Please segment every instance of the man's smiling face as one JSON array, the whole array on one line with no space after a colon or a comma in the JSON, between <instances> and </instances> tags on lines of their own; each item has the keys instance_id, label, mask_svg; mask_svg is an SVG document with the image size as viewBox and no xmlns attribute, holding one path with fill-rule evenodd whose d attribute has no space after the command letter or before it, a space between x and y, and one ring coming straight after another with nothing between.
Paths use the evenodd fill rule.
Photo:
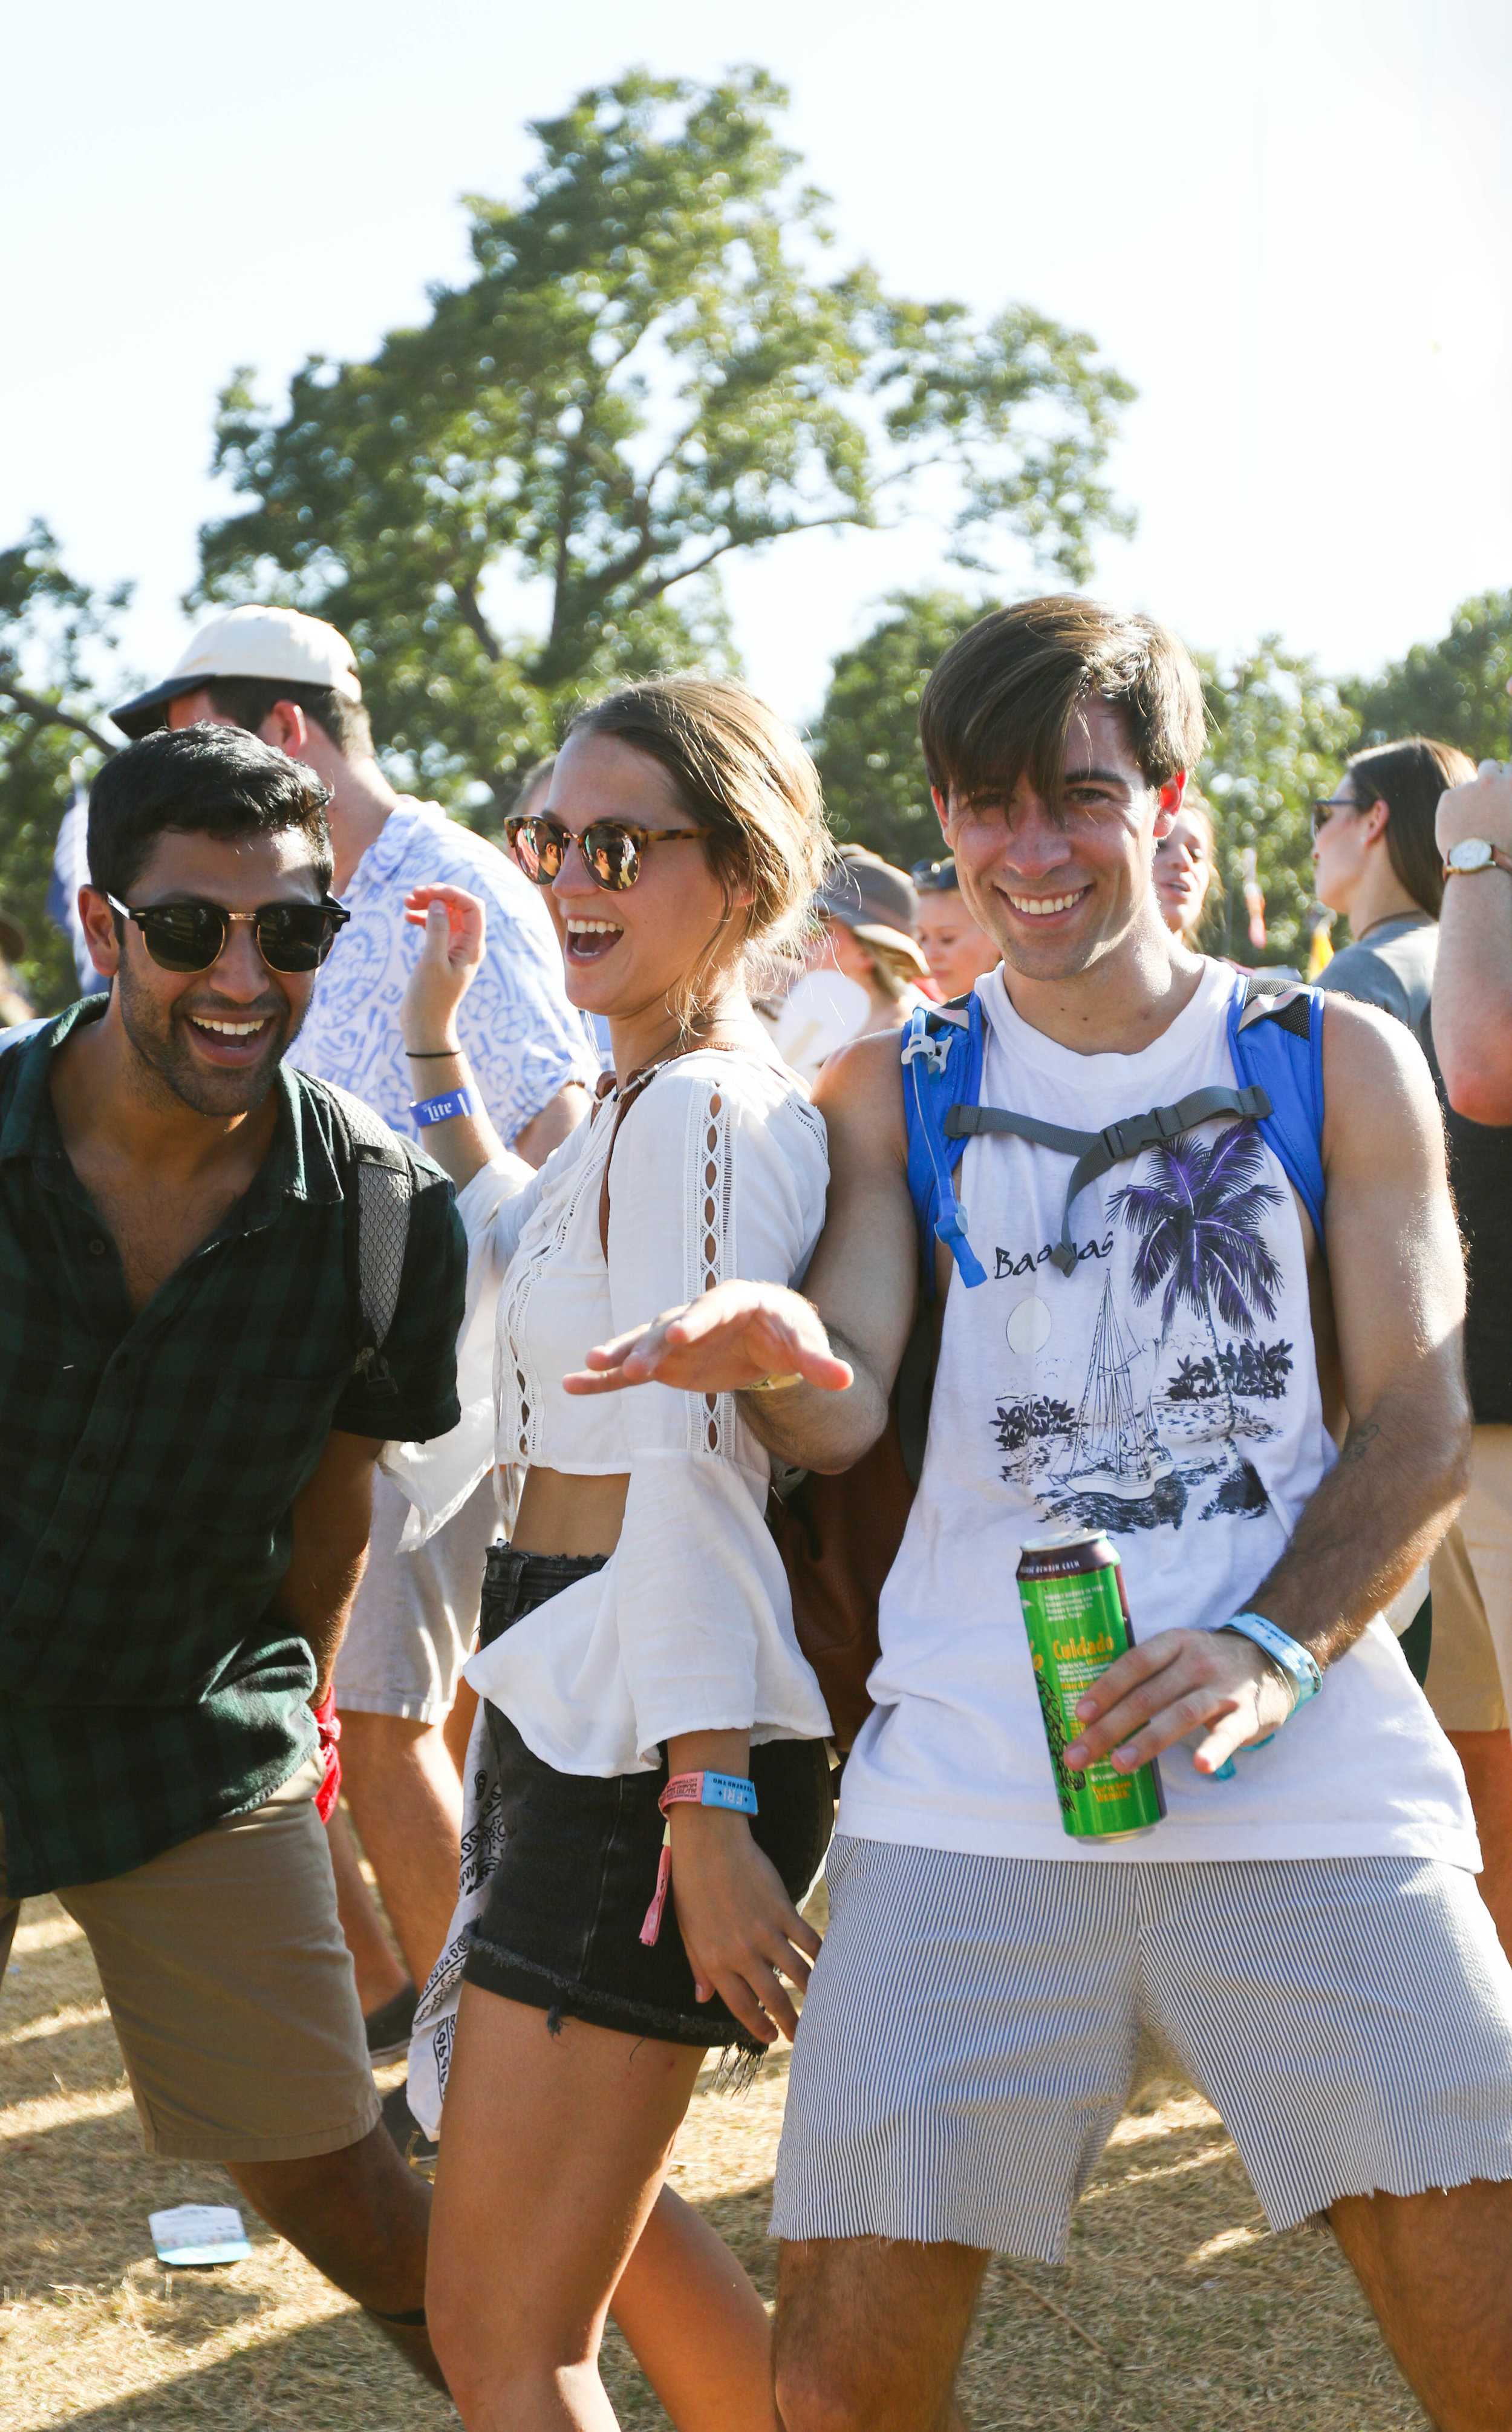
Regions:
<instances>
[{"instance_id":1,"label":"man's smiling face","mask_svg":"<svg viewBox=\"0 0 1512 2432\"><path fill-rule=\"evenodd\" d=\"M268 1094L281 1057L305 1018L316 973L279 973L263 963L250 922L233 923L223 954L205 971L179 974L153 962L139 926L126 921L114 974L123 1026L136 1054L174 1096L197 1114L221 1117L249 1111ZM165 831L126 893L131 908L196 901L247 913L273 903L319 903L322 889L310 863L308 839L296 829L228 839L193 832ZM112 917L96 895L91 927L101 929Z\"/></svg>"},{"instance_id":2,"label":"man's smiling face","mask_svg":"<svg viewBox=\"0 0 1512 2432\"><path fill-rule=\"evenodd\" d=\"M1062 781L1054 801L1046 801L1022 772L1009 793L983 791L934 800L955 861L962 897L974 919L996 941L1009 969L1031 980L1069 979L1100 962L1139 929L1164 933L1151 882L1152 852L1181 805L1184 774L1156 789L1150 785L1134 755L1122 714L1113 703L1094 697L1076 711L1067 735Z\"/></svg>"}]
</instances>

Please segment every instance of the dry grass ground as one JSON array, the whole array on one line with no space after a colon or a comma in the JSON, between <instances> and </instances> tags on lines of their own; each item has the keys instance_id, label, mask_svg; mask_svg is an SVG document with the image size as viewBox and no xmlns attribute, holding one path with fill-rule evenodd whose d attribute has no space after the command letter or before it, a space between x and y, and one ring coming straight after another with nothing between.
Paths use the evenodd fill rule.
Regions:
<instances>
[{"instance_id":1,"label":"dry grass ground","mask_svg":"<svg viewBox=\"0 0 1512 2432\"><path fill-rule=\"evenodd\" d=\"M86 1944L51 1901L25 1910L0 2012L0 2432L442 2432L451 2410L410 2380L378 2338L286 2247L251 2223L251 2258L212 2273L164 2272L150 2254L148 2211L187 2200L229 2201L221 2173L199 2165L145 2161ZM962 2385L975 2432L1420 2432L1424 2421L1402 2385L1328 2237L1313 2231L1269 2239L1235 2153L1207 2104L1177 2086L1151 2087L1120 2127L1079 2216L1071 2263L1063 2271L995 2264ZM744 2100L699 2093L678 2157L677 2179L770 2288L764 2219L785 2081L776 2066ZM643 2432L666 2424L623 2349L613 2347L607 2374L624 2424Z\"/></svg>"}]
</instances>

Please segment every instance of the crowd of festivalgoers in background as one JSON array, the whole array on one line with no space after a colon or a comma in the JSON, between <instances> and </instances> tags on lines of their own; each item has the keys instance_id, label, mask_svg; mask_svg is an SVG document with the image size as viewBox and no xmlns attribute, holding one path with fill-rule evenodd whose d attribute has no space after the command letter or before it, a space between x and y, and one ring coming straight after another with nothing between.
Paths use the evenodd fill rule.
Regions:
<instances>
[{"instance_id":1,"label":"crowd of festivalgoers in background","mask_svg":"<svg viewBox=\"0 0 1512 2432\"><path fill-rule=\"evenodd\" d=\"M920 718L939 848L908 871L831 836L802 742L742 685L678 676L586 704L492 843L384 777L345 637L294 611L244 606L202 627L171 674L113 712L126 743L93 783L84 883L67 907L89 994L40 1020L10 976L25 940L0 915L0 1971L24 1896L54 1890L89 1934L150 2151L210 2159L480 2427L608 2426L596 2346L612 2312L680 2432L941 2427L987 2256L1053 2258L1153 2033L1220 2108L1274 2227L1325 2213L1432 2421L1488 2432L1512 2407L1512 777L1422 736L1355 753L1313 810L1318 898L1351 932L1313 988L1205 954L1218 875L1191 660L1150 619L1056 598L985 616L934 670ZM865 1476L922 1313L934 1381L916 1493L884 1584L868 1718L846 1749L767 1520L773 1478ZM1067 1765L1166 1764L1164 1821L1092 1860L1066 1845L1011 1582L1025 1539L1082 1525L1117 1545L1140 1643L1087 1691ZM777 2322L664 2166L707 2052L736 2084L799 2024L775 2206L783 2259ZM930 1131L914 1063L953 1072L971 1122ZM409 2086L380 2104L372 2070L409 2051ZM802 1911L829 1848L827 1938Z\"/></svg>"}]
</instances>

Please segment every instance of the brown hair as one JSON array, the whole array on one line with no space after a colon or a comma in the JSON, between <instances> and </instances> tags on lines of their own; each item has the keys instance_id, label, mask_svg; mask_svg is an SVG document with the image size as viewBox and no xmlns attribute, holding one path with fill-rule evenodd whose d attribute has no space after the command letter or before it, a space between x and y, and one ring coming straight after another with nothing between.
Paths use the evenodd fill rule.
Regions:
<instances>
[{"instance_id":1,"label":"brown hair","mask_svg":"<svg viewBox=\"0 0 1512 2432\"><path fill-rule=\"evenodd\" d=\"M553 753L532 764L520 774L510 805L510 817L522 813L534 794L548 785L555 768L557 755Z\"/></svg>"},{"instance_id":2,"label":"brown hair","mask_svg":"<svg viewBox=\"0 0 1512 2432\"><path fill-rule=\"evenodd\" d=\"M208 680L205 688L215 708L241 727L255 735L280 701L302 708L308 719L317 724L344 757L371 758L374 747L369 715L361 701L351 701L333 688L282 680L217 675Z\"/></svg>"},{"instance_id":3,"label":"brown hair","mask_svg":"<svg viewBox=\"0 0 1512 2432\"><path fill-rule=\"evenodd\" d=\"M1462 751L1433 739L1416 736L1369 749L1352 756L1346 765L1362 810L1384 800L1388 814L1384 835L1389 864L1399 883L1422 910L1436 920L1440 913L1444 885L1441 857L1436 840L1436 814L1441 793L1474 777L1474 765Z\"/></svg>"},{"instance_id":4,"label":"brown hair","mask_svg":"<svg viewBox=\"0 0 1512 2432\"><path fill-rule=\"evenodd\" d=\"M1052 595L989 613L950 647L928 681L919 708L920 735L931 784L943 797L1011 792L1023 773L1048 802L1059 795L1067 735L1080 707L1092 698L1109 701L1121 713L1137 764L1148 784L1157 786L1196 762L1203 746L1204 716L1199 673L1184 644L1151 618L1075 596Z\"/></svg>"},{"instance_id":5,"label":"brown hair","mask_svg":"<svg viewBox=\"0 0 1512 2432\"><path fill-rule=\"evenodd\" d=\"M727 911L736 892L748 892L745 944L763 960L781 960L795 953L809 923L809 904L832 852L816 768L797 735L756 694L737 683L679 675L627 685L579 714L567 733L612 736L656 760L671 780L680 803L703 833L710 865L726 890ZM701 970L693 976L681 1018L689 1024L697 1016Z\"/></svg>"}]
</instances>

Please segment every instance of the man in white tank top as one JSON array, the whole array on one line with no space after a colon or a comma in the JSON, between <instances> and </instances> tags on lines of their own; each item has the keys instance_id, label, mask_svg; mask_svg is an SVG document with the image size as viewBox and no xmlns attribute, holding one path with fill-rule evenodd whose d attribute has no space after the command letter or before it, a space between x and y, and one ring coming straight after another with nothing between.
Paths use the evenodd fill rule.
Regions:
<instances>
[{"instance_id":1,"label":"man in white tank top","mask_svg":"<svg viewBox=\"0 0 1512 2432\"><path fill-rule=\"evenodd\" d=\"M926 2432L950 2421L950 2388L988 2255L1064 2255L1071 2210L1130 2092L1141 2026L1165 2036L1222 2113L1275 2229L1325 2211L1425 2409L1460 2432L1512 2423L1512 1974L1473 1882L1480 1858L1460 1767L1378 1614L1440 1539L1463 1493L1468 1421L1459 1340L1465 1292L1436 1096L1416 1042L1369 1009L1331 999L1323 1024L1322 1241L1255 1122L1226 1111L1116 1165L1067 1204L1067 1157L1000 1133L970 1140L957 1183L984 1281L968 1291L939 1254L943 1318L924 1474L882 1602L874 1710L848 1761L830 1868L832 1920L796 2046L773 2226L783 2241L778 2399L787 2432ZM1150 620L1060 597L986 616L935 669L920 715L934 799L966 905L1004 955L983 981L983 1103L1089 1133L1204 1089L1235 1089L1226 1022L1235 978L1165 929L1150 873L1202 739L1200 684L1183 646ZM915 1310L918 1257L896 1039L848 1048L820 1082L832 1160L829 1221L800 1299L734 1283L596 1359L624 1380L746 1392L752 1426L787 1461L843 1471L879 1436ZM1107 1530L1120 1555L1138 1642L1083 1700L1076 1760L1162 1761L1167 1816L1135 1839L1081 1842L1063 1830L1014 1579L1025 1539L1075 1527Z\"/></svg>"}]
</instances>

